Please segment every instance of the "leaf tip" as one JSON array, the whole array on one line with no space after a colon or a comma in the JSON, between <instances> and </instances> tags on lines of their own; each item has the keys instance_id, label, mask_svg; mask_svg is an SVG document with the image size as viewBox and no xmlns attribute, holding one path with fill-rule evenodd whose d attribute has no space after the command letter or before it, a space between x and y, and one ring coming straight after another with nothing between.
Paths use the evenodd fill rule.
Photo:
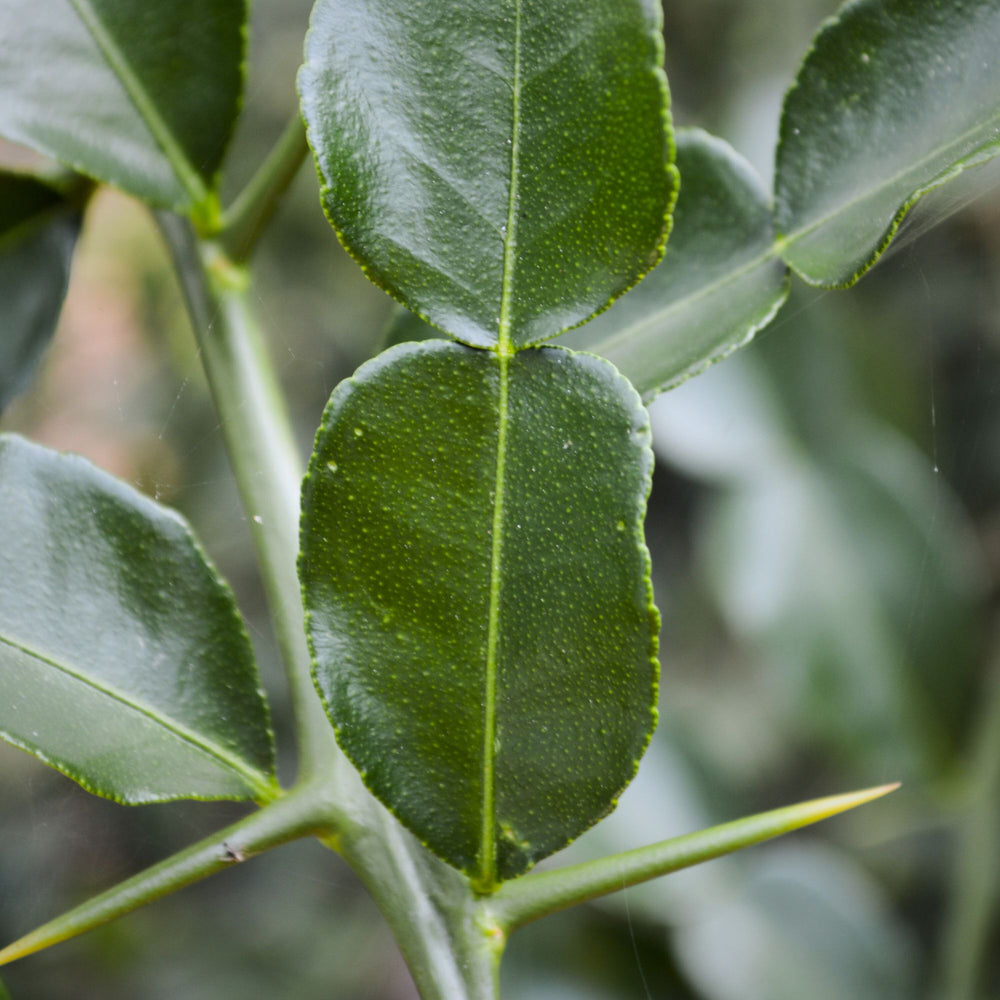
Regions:
<instances>
[{"instance_id":1,"label":"leaf tip","mask_svg":"<svg viewBox=\"0 0 1000 1000\"><path fill-rule=\"evenodd\" d=\"M28 934L0 950L0 966L6 965L42 949L45 945L31 942L33 935Z\"/></svg>"},{"instance_id":2,"label":"leaf tip","mask_svg":"<svg viewBox=\"0 0 1000 1000\"><path fill-rule=\"evenodd\" d=\"M869 803L887 795L901 787L901 782L897 781L853 792L836 795L817 800L813 804L819 808L819 813L813 817L817 820L830 817L849 810Z\"/></svg>"}]
</instances>

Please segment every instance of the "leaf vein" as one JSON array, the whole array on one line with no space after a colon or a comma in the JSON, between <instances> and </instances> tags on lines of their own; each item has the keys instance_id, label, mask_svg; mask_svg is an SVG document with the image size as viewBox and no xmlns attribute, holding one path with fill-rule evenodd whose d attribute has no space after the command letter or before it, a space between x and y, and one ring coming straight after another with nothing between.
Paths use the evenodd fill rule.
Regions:
<instances>
[{"instance_id":1,"label":"leaf vein","mask_svg":"<svg viewBox=\"0 0 1000 1000\"><path fill-rule=\"evenodd\" d=\"M495 473L489 596L486 673L485 682L483 760L484 779L479 870L480 887L489 890L496 882L496 853L495 834L496 818L495 759L498 665L500 577L502 560L502 536L504 520L504 498L508 413L508 383L511 352L510 337L510 307L513 290L516 238L516 216L520 118L521 0L515 0L514 29L515 33L512 93L511 160L501 293L500 318L496 351L499 365L497 453Z\"/></svg>"},{"instance_id":2,"label":"leaf vein","mask_svg":"<svg viewBox=\"0 0 1000 1000\"><path fill-rule=\"evenodd\" d=\"M272 784L265 776L213 741L207 740L183 725L111 686L102 683L14 639L0 635L0 644L5 645L55 669L85 686L137 713L165 729L230 770L238 774L261 798L271 798L273 794Z\"/></svg>"},{"instance_id":3,"label":"leaf vein","mask_svg":"<svg viewBox=\"0 0 1000 1000\"><path fill-rule=\"evenodd\" d=\"M669 322L668 316L704 299L713 296L727 286L740 280L773 260L778 263L775 245L770 245L766 250L691 292L672 300L662 307L619 329L614 333L594 342L589 349L600 355L624 342L632 339L653 328L659 328L664 324ZM783 273L788 270L782 266Z\"/></svg>"},{"instance_id":4,"label":"leaf vein","mask_svg":"<svg viewBox=\"0 0 1000 1000\"><path fill-rule=\"evenodd\" d=\"M919 160L907 164L906 168L891 175L882 182L847 200L838 202L827 212L807 224L784 235L781 241L786 245L797 243L827 223L872 197L876 196L911 174L916 173L934 159L966 144L972 137L981 132L989 134L996 123L1000 122L1000 110L995 115L965 131L950 142L934 148ZM969 159L979 153L995 148L1000 152L1000 142L994 136L993 141L987 141L969 150L958 160L949 164L906 196L903 207L909 207L915 194L917 198L932 188L937 180L945 181ZM899 213L898 208L894 214L895 219Z\"/></svg>"},{"instance_id":5,"label":"leaf vein","mask_svg":"<svg viewBox=\"0 0 1000 1000\"><path fill-rule=\"evenodd\" d=\"M133 70L128 60L100 19L90 0L68 0L105 58L154 139L160 147L182 185L195 205L204 203L210 197L207 187L183 150L149 94Z\"/></svg>"}]
</instances>

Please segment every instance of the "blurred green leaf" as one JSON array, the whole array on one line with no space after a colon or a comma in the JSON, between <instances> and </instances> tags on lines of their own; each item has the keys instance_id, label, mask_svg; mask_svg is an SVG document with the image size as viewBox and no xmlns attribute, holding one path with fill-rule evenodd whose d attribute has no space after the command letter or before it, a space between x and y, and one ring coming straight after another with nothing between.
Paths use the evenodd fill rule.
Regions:
<instances>
[{"instance_id":1,"label":"blurred green leaf","mask_svg":"<svg viewBox=\"0 0 1000 1000\"><path fill-rule=\"evenodd\" d=\"M758 854L746 868L739 888L719 900L701 919L681 921L673 933L678 959L705 1000L823 1000L911 1000L920 994L916 947L894 918L888 901L861 867L844 855L827 848L782 843Z\"/></svg>"},{"instance_id":2,"label":"blurred green leaf","mask_svg":"<svg viewBox=\"0 0 1000 1000\"><path fill-rule=\"evenodd\" d=\"M53 187L32 176L0 173L0 328L0 413L23 387L54 333L68 285L71 260L80 226L80 209Z\"/></svg>"},{"instance_id":3,"label":"blurred green leaf","mask_svg":"<svg viewBox=\"0 0 1000 1000\"><path fill-rule=\"evenodd\" d=\"M64 196L57 186L33 174L0 171L0 241L18 235L19 226L29 226L45 214L61 207L64 202Z\"/></svg>"},{"instance_id":4,"label":"blurred green leaf","mask_svg":"<svg viewBox=\"0 0 1000 1000\"><path fill-rule=\"evenodd\" d=\"M836 19L825 23L787 96L782 118L775 179L776 223L784 259L809 282L829 286L850 285L880 257L910 207L921 196L963 170L1000 154L1000 6L993 0L860 0L846 4Z\"/></svg>"},{"instance_id":5,"label":"blurred green leaf","mask_svg":"<svg viewBox=\"0 0 1000 1000\"><path fill-rule=\"evenodd\" d=\"M587 319L629 288L659 260L675 189L658 5L645 0L569 0L558 5L462 0L352 0L346 3L321 0L315 5L300 82L303 109L323 186L323 204L342 240L373 281L411 309L461 341L478 346L535 344Z\"/></svg>"},{"instance_id":6,"label":"blurred green leaf","mask_svg":"<svg viewBox=\"0 0 1000 1000\"><path fill-rule=\"evenodd\" d=\"M335 390L321 425L304 489L301 570L317 682L343 746L375 794L433 850L487 887L522 872L605 815L634 773L654 721L657 615L653 606L641 526L651 469L646 414L631 386L602 360L555 349L527 349L508 359L450 342L431 341L392 348Z\"/></svg>"},{"instance_id":7,"label":"blurred green leaf","mask_svg":"<svg viewBox=\"0 0 1000 1000\"><path fill-rule=\"evenodd\" d=\"M647 399L678 384L747 343L756 331L768 323L787 296L786 268L776 256L769 201L751 167L724 142L698 130L685 129L677 134L677 162L682 182L667 256L641 283L606 312L559 341L571 347L594 352L610 359Z\"/></svg>"},{"instance_id":8,"label":"blurred green leaf","mask_svg":"<svg viewBox=\"0 0 1000 1000\"><path fill-rule=\"evenodd\" d=\"M242 84L247 0L174 0L166 5L134 0L6 0L0 7L0 36L4 41L4 57L0 64L0 134L31 147L87 175L120 188L158 207L213 213L215 180L239 107Z\"/></svg>"},{"instance_id":9,"label":"blurred green leaf","mask_svg":"<svg viewBox=\"0 0 1000 1000\"><path fill-rule=\"evenodd\" d=\"M7 434L0 443L0 637L0 735L77 781L87 790L129 804L184 798L267 799L274 791L272 743L267 708L258 684L251 648L228 589L221 583L180 518L79 458L60 455Z\"/></svg>"},{"instance_id":10,"label":"blurred green leaf","mask_svg":"<svg viewBox=\"0 0 1000 1000\"><path fill-rule=\"evenodd\" d=\"M976 611L983 580L980 562L964 517L930 463L901 436L863 414L855 403L851 414L829 415L831 436L823 449L806 451L796 434L803 414L787 410L760 363L745 357L659 401L652 414L657 451L697 476L719 482L725 489L702 519L702 567L732 630L769 662L770 702L794 729L808 727L881 774L905 777L934 773L958 738L965 687L961 679L974 661L977 638ZM803 393L802 406L811 406L816 394Z\"/></svg>"}]
</instances>

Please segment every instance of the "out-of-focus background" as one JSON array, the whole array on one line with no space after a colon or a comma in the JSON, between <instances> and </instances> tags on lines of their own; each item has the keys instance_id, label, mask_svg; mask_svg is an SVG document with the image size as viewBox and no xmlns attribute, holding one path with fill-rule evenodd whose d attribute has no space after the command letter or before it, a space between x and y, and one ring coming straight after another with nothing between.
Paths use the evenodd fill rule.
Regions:
<instances>
[{"instance_id":1,"label":"out-of-focus background","mask_svg":"<svg viewBox=\"0 0 1000 1000\"><path fill-rule=\"evenodd\" d=\"M654 404L654 435L659 457L647 529L663 623L661 725L639 773L615 814L554 861L631 847L812 796L902 779L903 789L879 803L806 832L536 923L514 937L505 966L504 996L518 1000L991 1000L1000 995L1000 627L1000 175L993 170L943 191L906 226L893 252L852 291L826 293L796 285L789 304L754 345ZM58 336L32 386L4 415L1 426L57 448L77 451L185 513L238 593L284 738L289 720L249 540L178 294L154 229L138 204L103 191L88 215ZM414 1000L414 987L376 910L347 868L319 845L303 842L275 851L89 935L3 970L13 1000L271 1000ZM183 804L126 809L95 798L23 754L0 745L0 938L7 940L243 813L244 806ZM378 349L391 304L341 251L320 210L314 173L304 168L255 261L256 290L305 453L332 386ZM831 0L665 0L667 64L678 124L698 124L728 139L769 180L780 98ZM230 158L228 191L237 191L292 114L308 0L263 0L255 5L247 108Z\"/></svg>"}]
</instances>

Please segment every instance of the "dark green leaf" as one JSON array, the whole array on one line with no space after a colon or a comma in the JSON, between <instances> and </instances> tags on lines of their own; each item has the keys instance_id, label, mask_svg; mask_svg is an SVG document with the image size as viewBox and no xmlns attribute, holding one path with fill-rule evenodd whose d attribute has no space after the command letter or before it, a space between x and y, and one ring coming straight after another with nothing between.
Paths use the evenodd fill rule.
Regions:
<instances>
[{"instance_id":1,"label":"dark green leaf","mask_svg":"<svg viewBox=\"0 0 1000 1000\"><path fill-rule=\"evenodd\" d=\"M996 0L859 0L845 5L838 18L824 25L787 96L782 119L775 187L776 215L784 258L809 282L830 286L851 284L877 260L915 200L965 169L1000 153L1000 9Z\"/></svg>"},{"instance_id":2,"label":"dark green leaf","mask_svg":"<svg viewBox=\"0 0 1000 1000\"><path fill-rule=\"evenodd\" d=\"M31 174L0 171L0 241L6 240L22 226L31 224L48 212L58 209L64 204L64 197L58 187L42 178Z\"/></svg>"},{"instance_id":3,"label":"dark green leaf","mask_svg":"<svg viewBox=\"0 0 1000 1000\"><path fill-rule=\"evenodd\" d=\"M556 5L540 0L320 0L315 6L300 83L303 110L323 185L323 205L346 246L376 283L420 315L465 343L526 345L547 339L602 310L658 262L675 189L658 4L647 0L568 0Z\"/></svg>"},{"instance_id":4,"label":"dark green leaf","mask_svg":"<svg viewBox=\"0 0 1000 1000\"><path fill-rule=\"evenodd\" d=\"M0 174L0 342L0 413L24 385L54 332L68 284L71 259L80 225L80 212L55 189L37 179L25 175Z\"/></svg>"},{"instance_id":5,"label":"dark green leaf","mask_svg":"<svg viewBox=\"0 0 1000 1000\"><path fill-rule=\"evenodd\" d=\"M641 525L651 468L646 414L632 388L605 361L559 349L532 349L508 359L450 342L429 341L392 348L334 391L320 430L304 491L301 573L318 685L344 748L376 795L435 852L472 876L485 891L562 846L609 811L634 772L654 721L656 612L653 606Z\"/></svg>"},{"instance_id":6,"label":"dark green leaf","mask_svg":"<svg viewBox=\"0 0 1000 1000\"><path fill-rule=\"evenodd\" d=\"M770 205L751 167L722 141L695 129L678 132L677 162L682 182L667 256L641 284L602 315L563 338L566 346L592 351L608 358L630 379L645 399L676 385L750 341L754 333L769 322L787 295L786 269L774 253Z\"/></svg>"},{"instance_id":7,"label":"dark green leaf","mask_svg":"<svg viewBox=\"0 0 1000 1000\"><path fill-rule=\"evenodd\" d=\"M129 804L184 798L267 799L274 791L272 744L266 705L261 694L250 646L229 592L206 561L181 518L75 456L62 456L10 435L0 437L0 723L2 737L70 776L90 791Z\"/></svg>"},{"instance_id":8,"label":"dark green leaf","mask_svg":"<svg viewBox=\"0 0 1000 1000\"><path fill-rule=\"evenodd\" d=\"M150 3L145 0L5 0L0 6L0 33L4 50L0 66L0 134L29 146L89 176L118 187L159 207L210 214L215 210L214 183L239 106L242 83L246 0L172 0L168 3Z\"/></svg>"}]
</instances>

